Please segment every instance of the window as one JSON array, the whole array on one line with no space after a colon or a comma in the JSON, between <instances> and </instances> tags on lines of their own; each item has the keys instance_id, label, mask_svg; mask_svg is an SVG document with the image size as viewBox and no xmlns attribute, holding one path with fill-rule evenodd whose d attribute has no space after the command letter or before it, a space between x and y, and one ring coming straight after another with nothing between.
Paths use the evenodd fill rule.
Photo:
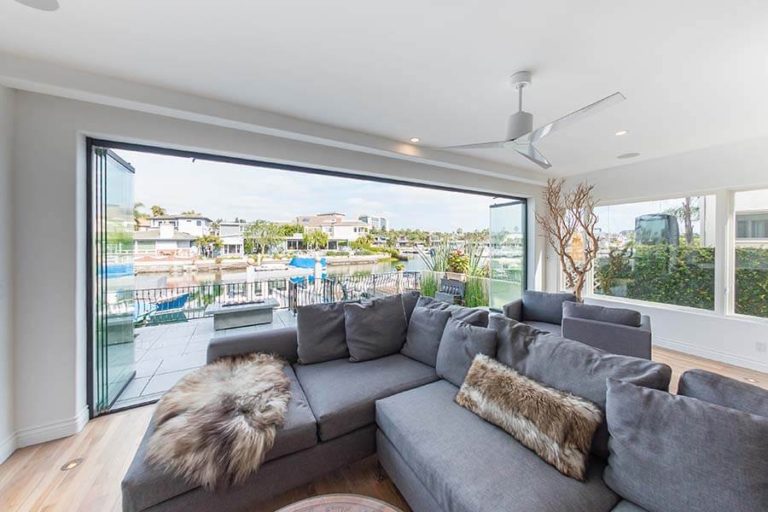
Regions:
<instances>
[{"instance_id":1,"label":"window","mask_svg":"<svg viewBox=\"0 0 768 512\"><path fill-rule=\"evenodd\" d=\"M715 196L701 196L598 207L600 246L594 276L594 293L604 295L713 310L715 291Z\"/></svg>"},{"instance_id":2,"label":"window","mask_svg":"<svg viewBox=\"0 0 768 512\"><path fill-rule=\"evenodd\" d=\"M202 225L202 221L198 220L197 219L196 224L197 226L201 226Z\"/></svg>"},{"instance_id":3,"label":"window","mask_svg":"<svg viewBox=\"0 0 768 512\"><path fill-rule=\"evenodd\" d=\"M734 283L734 311L739 314L768 318L768 189L743 192L737 192L734 196L734 205L736 224Z\"/></svg>"}]
</instances>

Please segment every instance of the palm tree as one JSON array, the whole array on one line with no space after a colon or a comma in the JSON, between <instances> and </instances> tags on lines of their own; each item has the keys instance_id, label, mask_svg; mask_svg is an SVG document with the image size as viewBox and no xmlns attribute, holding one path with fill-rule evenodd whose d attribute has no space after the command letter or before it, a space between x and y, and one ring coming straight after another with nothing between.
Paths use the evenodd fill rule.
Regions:
<instances>
[{"instance_id":1,"label":"palm tree","mask_svg":"<svg viewBox=\"0 0 768 512\"><path fill-rule=\"evenodd\" d=\"M166 215L167 213L166 209L158 205L154 205L150 208L151 210L152 216L157 217Z\"/></svg>"},{"instance_id":2,"label":"palm tree","mask_svg":"<svg viewBox=\"0 0 768 512\"><path fill-rule=\"evenodd\" d=\"M323 231L319 229L315 229L304 233L303 238L305 245L308 249L315 249L326 248L329 242L329 238L328 234Z\"/></svg>"},{"instance_id":3,"label":"palm tree","mask_svg":"<svg viewBox=\"0 0 768 512\"><path fill-rule=\"evenodd\" d=\"M142 211L145 205L141 202L135 202L133 209L133 214L135 226L135 230L138 230L140 226L142 220L146 220L148 216L147 213Z\"/></svg>"}]
</instances>

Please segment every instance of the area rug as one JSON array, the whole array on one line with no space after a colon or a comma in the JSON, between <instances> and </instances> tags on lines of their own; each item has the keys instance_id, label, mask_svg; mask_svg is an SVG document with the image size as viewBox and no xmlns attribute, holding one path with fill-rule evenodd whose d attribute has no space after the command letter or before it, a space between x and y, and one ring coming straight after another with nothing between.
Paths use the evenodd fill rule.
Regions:
<instances>
[{"instance_id":1,"label":"area rug","mask_svg":"<svg viewBox=\"0 0 768 512\"><path fill-rule=\"evenodd\" d=\"M273 446L278 429L283 425L290 397L290 381L283 370L286 363L275 356L266 354L250 354L246 356L220 359L185 376L160 399L152 419L155 429L148 444L147 461L183 478L190 483L212 490L239 484L259 468L266 454Z\"/></svg>"}]
</instances>

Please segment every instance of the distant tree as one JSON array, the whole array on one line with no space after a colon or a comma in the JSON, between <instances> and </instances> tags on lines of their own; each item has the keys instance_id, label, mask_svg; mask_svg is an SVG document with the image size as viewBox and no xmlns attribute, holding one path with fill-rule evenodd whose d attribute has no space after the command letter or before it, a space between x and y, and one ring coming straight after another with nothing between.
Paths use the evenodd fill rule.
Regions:
<instances>
[{"instance_id":1,"label":"distant tree","mask_svg":"<svg viewBox=\"0 0 768 512\"><path fill-rule=\"evenodd\" d=\"M693 222L699 220L700 214L700 208L692 197L685 197L682 202L681 206L668 209L665 213L676 216L683 224L684 236L687 244L691 245L694 240L694 231Z\"/></svg>"},{"instance_id":2,"label":"distant tree","mask_svg":"<svg viewBox=\"0 0 768 512\"><path fill-rule=\"evenodd\" d=\"M206 257L213 257L224 244L219 236L212 234L208 234L197 238L194 243L197 248L199 249L201 254Z\"/></svg>"},{"instance_id":3,"label":"distant tree","mask_svg":"<svg viewBox=\"0 0 768 512\"><path fill-rule=\"evenodd\" d=\"M303 235L303 239L305 246L309 249L314 249L327 248L329 242L329 238L328 234L323 231L319 229L315 229L317 230L305 231Z\"/></svg>"},{"instance_id":4,"label":"distant tree","mask_svg":"<svg viewBox=\"0 0 768 512\"><path fill-rule=\"evenodd\" d=\"M281 234L279 225L273 222L260 220L247 224L244 231L244 240L249 253L258 252L257 263L261 264L264 257L271 248L281 242L283 237Z\"/></svg>"},{"instance_id":5,"label":"distant tree","mask_svg":"<svg viewBox=\"0 0 768 512\"><path fill-rule=\"evenodd\" d=\"M199 216L202 214L193 209L194 210L186 210L181 212L181 215L198 216Z\"/></svg>"},{"instance_id":6,"label":"distant tree","mask_svg":"<svg viewBox=\"0 0 768 512\"><path fill-rule=\"evenodd\" d=\"M147 219L148 216L146 212L142 211L145 205L141 202L135 202L133 209L133 214L135 225L135 229L139 230L138 229L141 223L141 221Z\"/></svg>"},{"instance_id":7,"label":"distant tree","mask_svg":"<svg viewBox=\"0 0 768 512\"><path fill-rule=\"evenodd\" d=\"M297 233L304 233L304 226L294 223L289 224L279 224L279 230L282 237L288 237L292 236Z\"/></svg>"},{"instance_id":8,"label":"distant tree","mask_svg":"<svg viewBox=\"0 0 768 512\"><path fill-rule=\"evenodd\" d=\"M166 215L167 213L166 209L162 207L157 205L153 205L150 209L151 209L152 216L157 217Z\"/></svg>"}]
</instances>

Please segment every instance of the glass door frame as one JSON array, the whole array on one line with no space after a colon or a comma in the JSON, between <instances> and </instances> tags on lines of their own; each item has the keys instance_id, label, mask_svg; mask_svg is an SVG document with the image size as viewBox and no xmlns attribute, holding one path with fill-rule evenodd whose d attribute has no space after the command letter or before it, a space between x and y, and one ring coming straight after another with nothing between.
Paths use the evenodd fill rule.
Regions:
<instances>
[{"instance_id":1,"label":"glass door frame","mask_svg":"<svg viewBox=\"0 0 768 512\"><path fill-rule=\"evenodd\" d=\"M491 242L491 232L492 228L491 223L493 209L518 205L522 205L522 217L521 224L523 231L523 249L522 247L523 260L521 282L521 295L528 289L529 261L530 257L529 252L529 239L531 235L528 220L529 214L528 210L529 204L526 198L513 198L505 196L498 196L499 198L512 199L507 202L494 204L489 206L489 245ZM500 309L490 307L492 283L492 275L490 268L493 248L489 247L491 254L489 254L489 309L493 312L501 312Z\"/></svg>"}]
</instances>

